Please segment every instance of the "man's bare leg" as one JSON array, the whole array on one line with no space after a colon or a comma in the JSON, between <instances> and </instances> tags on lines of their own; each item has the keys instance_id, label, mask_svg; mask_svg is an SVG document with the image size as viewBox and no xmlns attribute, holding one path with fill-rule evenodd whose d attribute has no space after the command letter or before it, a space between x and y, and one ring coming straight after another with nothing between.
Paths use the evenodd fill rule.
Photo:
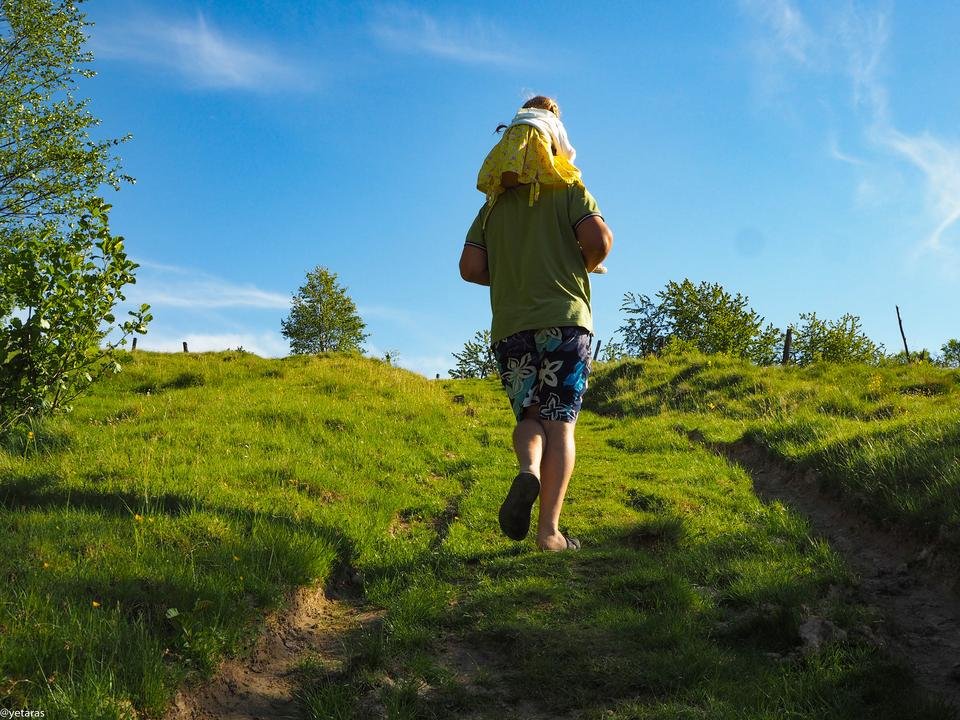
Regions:
<instances>
[{"instance_id":1,"label":"man's bare leg","mask_svg":"<svg viewBox=\"0 0 960 720\"><path fill-rule=\"evenodd\" d=\"M514 447L517 457L520 471L513 481L509 491L500 508L498 518L501 530L512 540L522 540L529 531L532 512L532 507L538 499L540 488L539 478L541 470L540 466L546 445L546 434L536 414L538 408L526 410L524 416L516 425L513 435Z\"/></svg>"},{"instance_id":2,"label":"man's bare leg","mask_svg":"<svg viewBox=\"0 0 960 720\"><path fill-rule=\"evenodd\" d=\"M560 533L558 525L564 499L575 464L575 423L543 420L542 425L547 439L540 464L541 491L537 533L537 544L541 549L554 551L568 549L565 537Z\"/></svg>"},{"instance_id":3,"label":"man's bare leg","mask_svg":"<svg viewBox=\"0 0 960 720\"><path fill-rule=\"evenodd\" d=\"M525 408L523 418L516 425L513 434L513 443L519 466L519 472L529 472L539 479L541 475L541 466L543 454L547 443L547 438L544 428L539 419L539 405Z\"/></svg>"}]
</instances>

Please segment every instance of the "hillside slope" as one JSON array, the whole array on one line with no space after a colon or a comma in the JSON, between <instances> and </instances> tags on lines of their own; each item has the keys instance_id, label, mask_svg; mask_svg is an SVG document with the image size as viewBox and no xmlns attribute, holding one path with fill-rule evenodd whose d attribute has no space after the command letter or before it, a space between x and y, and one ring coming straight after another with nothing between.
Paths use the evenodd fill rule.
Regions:
<instances>
[{"instance_id":1,"label":"hillside slope","mask_svg":"<svg viewBox=\"0 0 960 720\"><path fill-rule=\"evenodd\" d=\"M960 550L960 372L923 364L883 367L824 364L807 367L758 367L728 357L693 354L635 361L604 367L596 374L587 405L604 414L622 416L670 415L679 426L702 431L710 442L729 443L742 438L757 443L794 466L815 471L827 491L845 495L878 520L906 524L923 537L938 538L954 550Z\"/></svg>"},{"instance_id":2,"label":"hillside slope","mask_svg":"<svg viewBox=\"0 0 960 720\"><path fill-rule=\"evenodd\" d=\"M329 597L380 618L298 658L298 702L305 718L737 718L951 718L951 710L918 689L908 668L887 653L876 611L859 603L855 579L838 554L785 505L759 502L745 470L689 437L691 410L631 407L608 390L627 375L598 372L593 381L597 408L616 415L582 414L578 463L563 520L585 544L581 553L539 554L530 540L515 544L500 535L495 512L513 475L510 413L494 381L432 382L368 359L334 356L270 361L239 353L167 356L137 353L121 373L33 438L12 438L0 457L0 512L5 528L0 566L10 589L0 604L0 671L4 706L45 709L50 717L89 718L159 717L183 683L191 687L217 671L222 655L247 653L264 617L293 587L319 584ZM705 413L696 419L716 439L741 435L751 418Z\"/></svg>"},{"instance_id":3,"label":"hillside slope","mask_svg":"<svg viewBox=\"0 0 960 720\"><path fill-rule=\"evenodd\" d=\"M279 602L287 588L330 576L348 563L360 569L404 561L430 544L429 532L410 532L396 542L387 531L401 507L420 506L425 514L441 514L462 473L457 438L446 430L456 418L445 394L426 380L367 359L328 357L267 361L248 354L163 355L137 352L120 374L77 404L74 413L26 436L11 439L0 457L0 511L6 531L0 537L0 567L10 590L0 603L2 696L9 705L46 709L54 717L125 717L130 707L159 714L169 700L172 687L191 673L210 673L222 653L238 649L263 611Z\"/></svg>"}]
</instances>

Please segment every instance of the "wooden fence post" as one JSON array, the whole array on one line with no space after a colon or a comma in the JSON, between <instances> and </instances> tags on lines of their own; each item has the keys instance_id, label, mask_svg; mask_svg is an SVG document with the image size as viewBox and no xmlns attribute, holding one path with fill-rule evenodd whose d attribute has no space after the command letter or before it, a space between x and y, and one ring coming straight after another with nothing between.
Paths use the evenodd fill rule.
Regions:
<instances>
[{"instance_id":1,"label":"wooden fence post","mask_svg":"<svg viewBox=\"0 0 960 720\"><path fill-rule=\"evenodd\" d=\"M137 346L137 339L135 336L132 340L132 346L131 350L134 351L136 350Z\"/></svg>"},{"instance_id":2,"label":"wooden fence post","mask_svg":"<svg viewBox=\"0 0 960 720\"><path fill-rule=\"evenodd\" d=\"M602 341L598 339L595 351L593 356L593 360L596 361L598 357L602 343Z\"/></svg>"},{"instance_id":3,"label":"wooden fence post","mask_svg":"<svg viewBox=\"0 0 960 720\"><path fill-rule=\"evenodd\" d=\"M895 306L900 330L904 346L906 361L908 365L910 361L910 355L904 331L902 320L899 309L899 306Z\"/></svg>"},{"instance_id":4,"label":"wooden fence post","mask_svg":"<svg viewBox=\"0 0 960 720\"><path fill-rule=\"evenodd\" d=\"M790 354L792 343L792 328L788 328L786 332L781 365L787 365L790 361Z\"/></svg>"},{"instance_id":5,"label":"wooden fence post","mask_svg":"<svg viewBox=\"0 0 960 720\"><path fill-rule=\"evenodd\" d=\"M187 341L183 341L183 352L187 353L188 352L188 346Z\"/></svg>"}]
</instances>

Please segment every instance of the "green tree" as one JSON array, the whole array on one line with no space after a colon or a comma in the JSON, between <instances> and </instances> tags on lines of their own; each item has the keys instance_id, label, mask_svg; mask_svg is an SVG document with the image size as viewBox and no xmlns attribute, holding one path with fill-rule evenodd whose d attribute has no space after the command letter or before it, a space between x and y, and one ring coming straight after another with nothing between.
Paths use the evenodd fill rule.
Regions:
<instances>
[{"instance_id":1,"label":"green tree","mask_svg":"<svg viewBox=\"0 0 960 720\"><path fill-rule=\"evenodd\" d=\"M624 342L620 342L611 340L602 345L599 358L601 362L609 363L612 362L617 362L632 356L627 350Z\"/></svg>"},{"instance_id":2,"label":"green tree","mask_svg":"<svg viewBox=\"0 0 960 720\"><path fill-rule=\"evenodd\" d=\"M801 313L799 326L795 327L792 358L799 366L821 361L844 363L861 363L876 364L884 357L883 346L875 343L863 333L859 317L848 313L833 321L822 320L813 313Z\"/></svg>"},{"instance_id":3,"label":"green tree","mask_svg":"<svg viewBox=\"0 0 960 720\"><path fill-rule=\"evenodd\" d=\"M769 324L763 328L764 319L748 306L749 298L740 294L731 295L719 284L702 282L697 286L687 279L680 283L670 281L666 288L658 294L663 312L669 319L670 337L693 344L704 353L722 353L746 358L758 364L770 364L774 362L782 331Z\"/></svg>"},{"instance_id":4,"label":"green tree","mask_svg":"<svg viewBox=\"0 0 960 720\"><path fill-rule=\"evenodd\" d=\"M130 313L131 319L118 323L112 310L124 298L123 288L134 281L135 264L127 258L122 238L109 233L109 205L98 195L106 185L116 189L126 180L111 149L123 140L94 141L89 133L100 123L87 109L88 101L74 96L76 82L93 76L90 53L84 50L84 16L78 9L79 0L0 0L0 431L22 420L69 407L68 403L105 372L120 370L114 353L132 332L144 332L150 318L147 305Z\"/></svg>"},{"instance_id":5,"label":"green tree","mask_svg":"<svg viewBox=\"0 0 960 720\"><path fill-rule=\"evenodd\" d=\"M960 368L960 340L956 339L949 339L941 348L941 354L939 361L943 366L954 368Z\"/></svg>"},{"instance_id":6,"label":"green tree","mask_svg":"<svg viewBox=\"0 0 960 720\"><path fill-rule=\"evenodd\" d=\"M621 308L630 316L618 330L623 339L622 345L628 354L638 356L661 352L669 341L695 348L705 353L724 353L745 358L759 364L770 364L775 362L783 333L771 324L764 325L764 319L749 307L749 298L740 294L731 295L721 285L702 282L697 285L686 279L679 283L672 281L655 295L659 302L655 303L646 295L625 294Z\"/></svg>"},{"instance_id":7,"label":"green tree","mask_svg":"<svg viewBox=\"0 0 960 720\"><path fill-rule=\"evenodd\" d=\"M620 307L628 316L625 322L618 330L623 339L620 343L612 342L607 345L609 352L603 357L610 360L616 359L613 354L618 350L623 354L640 357L661 351L669 335L669 321L662 306L653 302L647 295L627 292Z\"/></svg>"},{"instance_id":8,"label":"green tree","mask_svg":"<svg viewBox=\"0 0 960 720\"><path fill-rule=\"evenodd\" d=\"M489 330L481 330L476 332L473 339L466 342L462 351L453 355L457 362L456 367L448 371L451 377L460 379L471 378L483 378L498 375L498 365L491 346L491 336Z\"/></svg>"},{"instance_id":9,"label":"green tree","mask_svg":"<svg viewBox=\"0 0 960 720\"><path fill-rule=\"evenodd\" d=\"M366 326L358 313L355 303L337 282L338 275L321 266L317 266L313 271L308 272L305 283L292 298L292 306L289 316L281 321L281 333L290 340L291 353L296 354L311 354L325 352L349 352L360 351L362 344L369 335L363 332Z\"/></svg>"}]
</instances>

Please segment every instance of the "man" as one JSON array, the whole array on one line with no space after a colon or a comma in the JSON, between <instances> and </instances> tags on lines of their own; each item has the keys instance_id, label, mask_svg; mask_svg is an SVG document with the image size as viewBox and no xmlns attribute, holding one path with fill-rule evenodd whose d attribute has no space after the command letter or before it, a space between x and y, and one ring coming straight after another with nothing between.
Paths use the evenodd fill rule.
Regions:
<instances>
[{"instance_id":1,"label":"man","mask_svg":"<svg viewBox=\"0 0 960 720\"><path fill-rule=\"evenodd\" d=\"M611 250L613 236L590 193L579 182L570 185L537 187L536 202L527 183L504 191L492 206L483 207L468 232L460 260L460 277L469 282L489 286L493 318L491 334L502 380L517 418L512 440L520 469L499 512L500 527L508 537L519 541L528 534L533 503L540 498L536 545L549 552L580 548L579 540L564 536L558 527L561 509L575 461L575 426L590 369L593 326L588 273L601 264Z\"/></svg>"}]
</instances>

